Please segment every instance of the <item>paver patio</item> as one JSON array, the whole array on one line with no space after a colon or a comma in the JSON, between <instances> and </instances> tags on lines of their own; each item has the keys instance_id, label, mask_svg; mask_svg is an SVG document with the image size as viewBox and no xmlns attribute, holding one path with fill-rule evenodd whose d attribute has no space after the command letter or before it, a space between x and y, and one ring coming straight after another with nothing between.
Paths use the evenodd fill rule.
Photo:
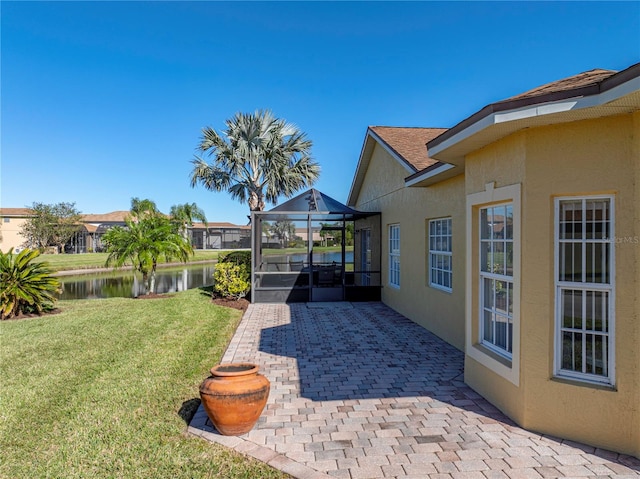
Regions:
<instances>
[{"instance_id":1,"label":"paver patio","mask_svg":"<svg viewBox=\"0 0 640 479\"><path fill-rule=\"evenodd\" d=\"M255 362L271 383L270 397L261 418L252 431L240 437L221 436L212 426L201 405L191 422L189 432L256 458L300 479L332 478L361 479L373 478L498 479L582 477L639 478L640 459L526 431L518 427L463 382L463 354L424 329L380 303L309 303L305 304L252 304L246 312L221 362Z\"/></svg>"}]
</instances>

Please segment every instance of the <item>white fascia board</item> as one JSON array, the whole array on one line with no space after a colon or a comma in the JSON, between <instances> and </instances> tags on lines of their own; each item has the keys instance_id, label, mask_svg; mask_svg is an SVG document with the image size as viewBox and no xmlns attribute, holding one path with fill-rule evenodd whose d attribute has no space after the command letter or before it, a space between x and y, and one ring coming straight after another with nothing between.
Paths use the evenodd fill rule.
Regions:
<instances>
[{"instance_id":1,"label":"white fascia board","mask_svg":"<svg viewBox=\"0 0 640 479\"><path fill-rule=\"evenodd\" d=\"M496 123L495 122L493 114L483 118L460 132L447 139L438 145L429 149L429 155L433 158L438 159L437 155L441 152L487 128Z\"/></svg>"},{"instance_id":2,"label":"white fascia board","mask_svg":"<svg viewBox=\"0 0 640 479\"><path fill-rule=\"evenodd\" d=\"M455 165L449 164L443 164L443 165L428 171L408 181L405 181L405 186L410 187L429 179L433 178L445 172L455 168Z\"/></svg>"},{"instance_id":3,"label":"white fascia board","mask_svg":"<svg viewBox=\"0 0 640 479\"><path fill-rule=\"evenodd\" d=\"M527 107L511 111L496 113L492 114L494 124L505 123L505 122L514 121L550 114L569 111L575 109L578 102L577 100L565 101L550 103L532 107Z\"/></svg>"},{"instance_id":4,"label":"white fascia board","mask_svg":"<svg viewBox=\"0 0 640 479\"><path fill-rule=\"evenodd\" d=\"M577 97L541 104L528 106L516 109L493 113L485 117L441 143L429 149L430 155L438 160L437 155L458 143L495 124L503 123L582 109L604 105L615 101L640 89L640 76L602 93L585 97Z\"/></svg>"}]
</instances>

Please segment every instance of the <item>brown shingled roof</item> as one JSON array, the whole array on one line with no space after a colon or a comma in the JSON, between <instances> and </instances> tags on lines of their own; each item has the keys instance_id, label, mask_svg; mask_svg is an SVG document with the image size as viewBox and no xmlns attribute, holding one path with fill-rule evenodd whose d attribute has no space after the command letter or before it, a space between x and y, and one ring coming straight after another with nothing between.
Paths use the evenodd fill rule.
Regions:
<instances>
[{"instance_id":1,"label":"brown shingled roof","mask_svg":"<svg viewBox=\"0 0 640 479\"><path fill-rule=\"evenodd\" d=\"M114 211L109 213L103 214L86 214L82 215L83 221L89 223L117 222L124 223L126 217L130 216L130 211Z\"/></svg>"},{"instance_id":2,"label":"brown shingled roof","mask_svg":"<svg viewBox=\"0 0 640 479\"><path fill-rule=\"evenodd\" d=\"M446 128L423 128L401 127L371 126L370 129L391 149L411 167L416 171L419 171L438 162L428 157L426 143L446 131Z\"/></svg>"},{"instance_id":3,"label":"brown shingled roof","mask_svg":"<svg viewBox=\"0 0 640 479\"><path fill-rule=\"evenodd\" d=\"M33 211L29 208L0 208L0 216L31 216Z\"/></svg>"},{"instance_id":4,"label":"brown shingled roof","mask_svg":"<svg viewBox=\"0 0 640 479\"><path fill-rule=\"evenodd\" d=\"M509 101L540 96L542 95L577 89L597 84L617 73L618 71L601 69L595 69L542 85L520 94L509 98L503 101Z\"/></svg>"}]
</instances>

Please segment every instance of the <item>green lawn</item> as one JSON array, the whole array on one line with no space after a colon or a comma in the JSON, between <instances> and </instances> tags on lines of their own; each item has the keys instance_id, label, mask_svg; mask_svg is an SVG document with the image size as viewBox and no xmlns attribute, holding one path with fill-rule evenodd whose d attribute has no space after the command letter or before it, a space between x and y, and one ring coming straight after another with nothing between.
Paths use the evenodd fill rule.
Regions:
<instances>
[{"instance_id":1,"label":"green lawn","mask_svg":"<svg viewBox=\"0 0 640 479\"><path fill-rule=\"evenodd\" d=\"M185 435L186 424L199 404L198 385L208 374L208 369L218 362L241 317L240 311L214 306L203 291L195 288L164 299L129 299L121 298L59 302L61 314L0 323L0 371L2 379L0 401L0 478L283 478L287 476L265 465L198 438Z\"/></svg>"},{"instance_id":2,"label":"green lawn","mask_svg":"<svg viewBox=\"0 0 640 479\"><path fill-rule=\"evenodd\" d=\"M80 254L43 254L38 257L37 261L47 261L53 270L58 271L80 269L85 269L100 268L104 267L107 257L107 253L84 253ZM197 250L189 262L200 261L211 261L216 260L222 251L218 250Z\"/></svg>"}]
</instances>

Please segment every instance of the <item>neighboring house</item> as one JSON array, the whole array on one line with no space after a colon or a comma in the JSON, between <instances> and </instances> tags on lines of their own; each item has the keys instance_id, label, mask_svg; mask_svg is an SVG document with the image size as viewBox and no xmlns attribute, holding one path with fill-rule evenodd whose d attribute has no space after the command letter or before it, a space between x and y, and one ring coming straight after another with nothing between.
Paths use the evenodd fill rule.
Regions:
<instances>
[{"instance_id":1,"label":"neighboring house","mask_svg":"<svg viewBox=\"0 0 640 479\"><path fill-rule=\"evenodd\" d=\"M74 239L68 247L69 252L77 253L96 252L104 251L105 247L101 239L108 229L114 226L125 226L125 220L130 215L129 211L120 210L104 214L87 214L83 215L83 225L81 231L77 233Z\"/></svg>"},{"instance_id":2,"label":"neighboring house","mask_svg":"<svg viewBox=\"0 0 640 479\"><path fill-rule=\"evenodd\" d=\"M202 223L194 223L193 227L189 228L191 233L192 243L195 249L227 249L250 248L251 236L251 226L247 225L241 226L225 222L218 223L207 223L207 227Z\"/></svg>"},{"instance_id":3,"label":"neighboring house","mask_svg":"<svg viewBox=\"0 0 640 479\"><path fill-rule=\"evenodd\" d=\"M328 241L332 243L335 237L328 231L322 231L322 226L311 226L312 234L312 242L321 246L325 246ZM295 237L300 241L307 242L309 234L306 228L295 228Z\"/></svg>"},{"instance_id":4,"label":"neighboring house","mask_svg":"<svg viewBox=\"0 0 640 479\"><path fill-rule=\"evenodd\" d=\"M6 252L13 247L14 253L19 252L23 247L24 240L20 232L22 226L30 215L32 210L26 208L0 208L0 251Z\"/></svg>"},{"instance_id":5,"label":"neighboring house","mask_svg":"<svg viewBox=\"0 0 640 479\"><path fill-rule=\"evenodd\" d=\"M519 424L528 429L634 455L640 457L640 63L622 71L594 70L557 81L483 108L450 129L369 127L349 195L348 205L359 210L382 212L382 301L465 352L465 381Z\"/></svg>"},{"instance_id":6,"label":"neighboring house","mask_svg":"<svg viewBox=\"0 0 640 479\"><path fill-rule=\"evenodd\" d=\"M208 223L206 228L203 223L195 223L189 231L194 249L223 249L250 248L251 227L235 225L231 223L222 222L220 223ZM129 211L115 211L105 214L82 214L82 225L80 230L66 247L67 253L80 253L104 251L105 247L101 240L103 234L110 228L114 226L125 226L125 220L130 213ZM27 208L0 208L1 224L0 250L6 253L12 246L15 251L24 247L25 240L20 233L20 228L31 214L31 210Z\"/></svg>"}]
</instances>

